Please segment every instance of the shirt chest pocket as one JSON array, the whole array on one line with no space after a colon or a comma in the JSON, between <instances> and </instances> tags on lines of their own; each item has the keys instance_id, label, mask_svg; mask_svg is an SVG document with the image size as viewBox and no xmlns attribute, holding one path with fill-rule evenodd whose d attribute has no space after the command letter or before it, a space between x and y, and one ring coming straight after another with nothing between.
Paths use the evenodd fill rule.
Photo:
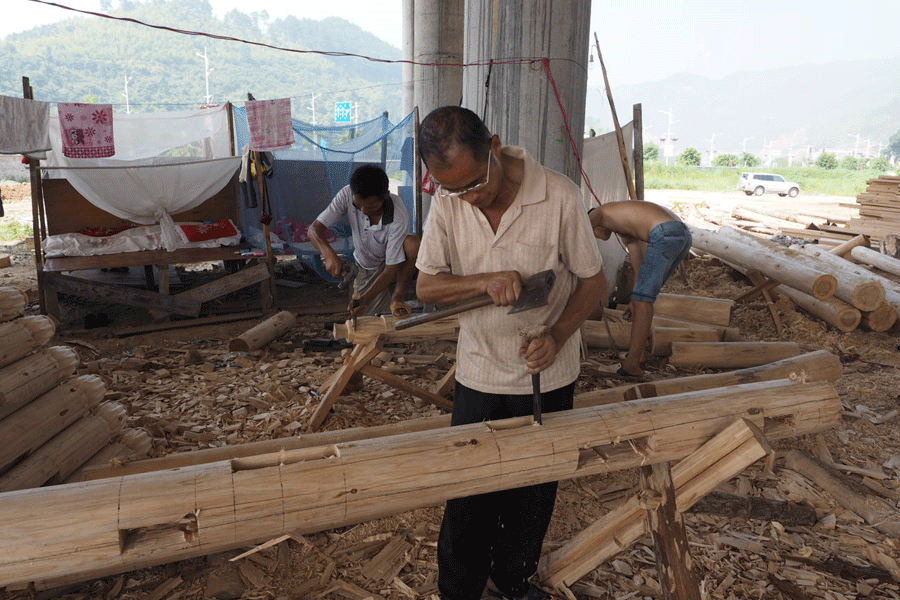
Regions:
<instances>
[{"instance_id":1,"label":"shirt chest pocket","mask_svg":"<svg viewBox=\"0 0 900 600\"><path fill-rule=\"evenodd\" d=\"M372 229L366 231L366 235L373 249L385 249L388 241L388 229L382 228L383 229L371 230Z\"/></svg>"},{"instance_id":2,"label":"shirt chest pocket","mask_svg":"<svg viewBox=\"0 0 900 600\"><path fill-rule=\"evenodd\" d=\"M513 251L513 258L516 264L514 268L520 272L526 278L534 274L548 269L552 269L556 270L559 265L559 254L557 245L549 245L533 244L517 242L514 246Z\"/></svg>"}]
</instances>

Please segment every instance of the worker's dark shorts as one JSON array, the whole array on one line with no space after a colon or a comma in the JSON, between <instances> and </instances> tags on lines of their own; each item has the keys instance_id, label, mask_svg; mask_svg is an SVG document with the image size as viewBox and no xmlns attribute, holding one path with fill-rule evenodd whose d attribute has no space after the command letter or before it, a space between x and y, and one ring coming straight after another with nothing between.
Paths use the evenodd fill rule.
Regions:
<instances>
[{"instance_id":1,"label":"worker's dark shorts","mask_svg":"<svg viewBox=\"0 0 900 600\"><path fill-rule=\"evenodd\" d=\"M656 226L650 232L647 249L640 266L638 276L631 294L631 301L655 302L661 288L690 249L692 244L691 234L687 226L679 221L670 221Z\"/></svg>"}]
</instances>

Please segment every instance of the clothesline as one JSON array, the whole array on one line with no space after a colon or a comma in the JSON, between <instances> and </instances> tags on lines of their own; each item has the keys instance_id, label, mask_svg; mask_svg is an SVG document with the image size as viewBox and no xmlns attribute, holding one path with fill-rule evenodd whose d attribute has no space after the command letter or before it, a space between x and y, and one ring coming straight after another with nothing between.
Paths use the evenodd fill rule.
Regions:
<instances>
[{"instance_id":1,"label":"clothesline","mask_svg":"<svg viewBox=\"0 0 900 600\"><path fill-rule=\"evenodd\" d=\"M129 169L154 168L193 165L233 160L241 157L235 156L210 159L204 159L193 161L187 161L167 163L152 164L134 165L127 164L112 166L53 166L41 165L36 168L48 171L76 170Z\"/></svg>"}]
</instances>

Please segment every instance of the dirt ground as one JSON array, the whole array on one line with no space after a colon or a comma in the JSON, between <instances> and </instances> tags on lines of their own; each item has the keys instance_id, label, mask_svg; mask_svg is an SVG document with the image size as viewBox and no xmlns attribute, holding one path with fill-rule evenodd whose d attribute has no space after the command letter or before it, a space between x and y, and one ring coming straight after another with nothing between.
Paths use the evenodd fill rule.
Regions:
<instances>
[{"instance_id":1,"label":"dirt ground","mask_svg":"<svg viewBox=\"0 0 900 600\"><path fill-rule=\"evenodd\" d=\"M316 389L340 366L339 350L307 347L308 339L330 337L332 324L347 318L341 310L345 292L308 276L288 262L281 266L292 287L279 287L279 297L299 314L296 328L262 350L246 353L228 351L228 341L258 323L260 318L203 326L185 326L138 335L123 335L121 330L147 323L148 316L113 306L91 306L72 298L64 299L63 321L51 345L69 345L80 355L79 373L98 373L107 384L106 399L122 403L128 411L127 426L142 429L152 436L151 456L295 435L305 428L317 403ZM196 599L200 598L402 600L436 597L436 540L443 508L433 507L289 540L234 563L226 561L240 551L168 564L46 591L24 589L0 591L0 600L49 599ZM784 526L779 522L691 513L685 515L691 549L705 598L824 598L830 600L900 598L900 545L819 489L800 489L778 458L770 471L758 463L719 489L743 495L815 507L819 521L816 525ZM847 478L896 509L900 498L900 360L897 325L887 332L839 332L782 299L776 305L786 331L779 335L765 302L735 303L730 324L748 340L797 342L806 351L825 349L839 355L845 373L835 384L845 410L839 427L820 436L836 462L856 468ZM544 551L553 551L635 491L636 473L622 473L563 481ZM575 597L597 599L662 598L650 539L643 539L588 575L571 589ZM341 397L322 430L379 425L436 415L442 411L391 387L366 379L363 388ZM666 285L665 292L732 299L751 288L746 278L712 257L693 256ZM454 342L432 342L388 348L395 355L386 363L422 387L432 387L456 352ZM647 198L683 211L727 210L744 201L743 196L650 191ZM33 254L21 243L0 247L0 254L10 254L13 265L0 270L0 286L13 286L33 294L36 289ZM406 540L406 551L397 576L374 580L366 568L391 540ZM31 216L26 185L1 185L7 219ZM854 199L799 198L795 212L830 212L838 218L847 212L838 205ZM624 382L596 368L584 368L576 392L619 386ZM675 369L656 357L647 364L647 379L655 380L710 371ZM258 300L250 293L230 300L222 312L254 309ZM815 439L810 436L777 443L776 450L814 449ZM586 366L613 365L607 350L590 349ZM85 328L85 317L105 311L113 321L105 327ZM764 199L785 209L786 199ZM862 487L862 472L868 474L870 487ZM883 570L853 571L845 565ZM27 313L37 314L39 306L33 302ZM833 569L835 558L846 567Z\"/></svg>"}]
</instances>

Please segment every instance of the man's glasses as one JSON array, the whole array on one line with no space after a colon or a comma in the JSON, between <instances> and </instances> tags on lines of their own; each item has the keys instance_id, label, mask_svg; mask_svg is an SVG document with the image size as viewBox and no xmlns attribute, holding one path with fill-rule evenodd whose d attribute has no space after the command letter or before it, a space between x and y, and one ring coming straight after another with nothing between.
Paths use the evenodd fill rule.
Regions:
<instances>
[{"instance_id":1,"label":"man's glasses","mask_svg":"<svg viewBox=\"0 0 900 600\"><path fill-rule=\"evenodd\" d=\"M471 193L480 191L488 185L490 181L490 173L493 155L489 148L488 157L488 168L484 181L459 191L450 192L445 190L441 184L432 178L431 179L432 183L438 188L438 193L441 197L453 199L461 198Z\"/></svg>"}]
</instances>

